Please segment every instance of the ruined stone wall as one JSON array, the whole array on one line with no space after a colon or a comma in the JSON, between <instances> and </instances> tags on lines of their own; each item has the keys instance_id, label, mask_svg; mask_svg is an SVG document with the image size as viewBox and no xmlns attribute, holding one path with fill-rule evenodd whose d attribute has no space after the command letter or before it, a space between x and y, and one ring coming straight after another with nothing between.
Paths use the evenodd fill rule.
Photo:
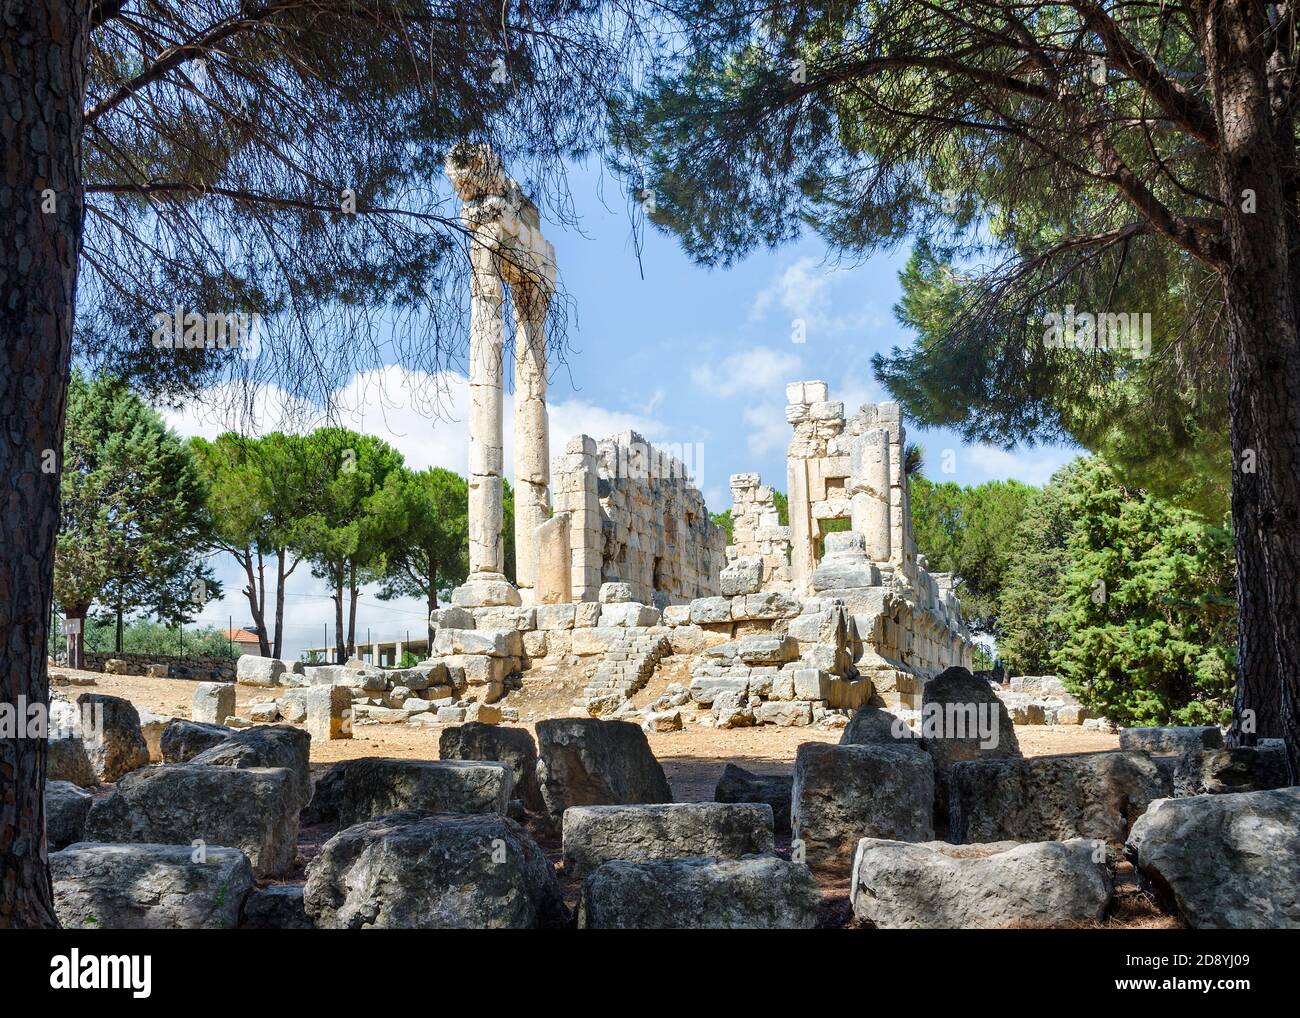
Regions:
<instances>
[{"instance_id":1,"label":"ruined stone wall","mask_svg":"<svg viewBox=\"0 0 1300 1018\"><path fill-rule=\"evenodd\" d=\"M760 560L762 571L759 590L788 590L791 584L789 527L781 524L772 486L761 484L761 476L755 472L731 475L730 483L732 498L732 543L726 551L728 561L756 558Z\"/></svg>"},{"instance_id":2,"label":"ruined stone wall","mask_svg":"<svg viewBox=\"0 0 1300 1018\"><path fill-rule=\"evenodd\" d=\"M568 513L571 554L571 597L581 601L596 601L602 582L622 582L631 585L633 598L642 603L681 603L718 593L720 572L725 563L725 532L710 520L704 501L680 459L656 448L635 432L626 432L597 442L585 434L569 441L564 455L553 464L555 513Z\"/></svg>"}]
</instances>

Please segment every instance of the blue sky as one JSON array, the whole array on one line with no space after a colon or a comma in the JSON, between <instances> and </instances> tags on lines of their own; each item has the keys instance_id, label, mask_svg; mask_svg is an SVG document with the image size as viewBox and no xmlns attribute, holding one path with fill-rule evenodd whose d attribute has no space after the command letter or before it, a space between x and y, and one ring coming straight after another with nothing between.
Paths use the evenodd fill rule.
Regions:
<instances>
[{"instance_id":1,"label":"blue sky","mask_svg":"<svg viewBox=\"0 0 1300 1018\"><path fill-rule=\"evenodd\" d=\"M599 438L632 427L652 442L689 445L702 451L700 486L712 512L728 508L730 474L757 470L766 482L785 489L785 448L791 431L784 418L784 386L789 380L822 379L850 414L862 403L888 398L871 374L871 355L912 342L891 311L900 294L897 274L908 254L906 248L841 268L828 259L824 244L811 235L773 252L761 251L729 270L707 270L692 263L671 238L652 231L645 239L639 266L624 203L613 181L580 167L569 178L580 226L572 230L546 221L543 228L555 247L563 286L577 307L568 363L552 371L549 396L552 454L580 430ZM339 395L347 425L379 435L401 450L412 467L439 465L464 473L466 458L464 387L458 376L440 380L449 387L448 417L433 421L403 403L406 386L434 384L426 377L411 378L395 367L381 374L358 377ZM1040 485L1075 454L1066 446L1006 450L963 444L954 433L908 426L908 438L924 447L929 477L967 484L1008 477ZM290 580L287 658L295 658L304 646L321 644L334 615L325 582L313 579L304 563ZM389 638L423 631L423 612L417 602L380 602L367 590L358 608L359 632ZM227 555L213 562L229 593L204 611L201 621L223 626L231 615L236 626L250 622L240 574ZM164 414L181 434L215 435L232 423L195 410ZM268 393L260 431L275 428L275 394ZM794 320L805 322L805 342L792 341Z\"/></svg>"}]
</instances>

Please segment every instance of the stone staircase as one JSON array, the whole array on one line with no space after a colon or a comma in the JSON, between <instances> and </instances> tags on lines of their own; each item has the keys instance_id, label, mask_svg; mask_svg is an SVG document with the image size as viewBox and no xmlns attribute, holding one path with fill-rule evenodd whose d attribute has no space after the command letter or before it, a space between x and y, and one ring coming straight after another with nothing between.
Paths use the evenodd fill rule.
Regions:
<instances>
[{"instance_id":1,"label":"stone staircase","mask_svg":"<svg viewBox=\"0 0 1300 1018\"><path fill-rule=\"evenodd\" d=\"M658 662L673 651L667 636L631 632L614 642L604 654L583 695L582 704L594 717L612 713L625 701L648 682Z\"/></svg>"}]
</instances>

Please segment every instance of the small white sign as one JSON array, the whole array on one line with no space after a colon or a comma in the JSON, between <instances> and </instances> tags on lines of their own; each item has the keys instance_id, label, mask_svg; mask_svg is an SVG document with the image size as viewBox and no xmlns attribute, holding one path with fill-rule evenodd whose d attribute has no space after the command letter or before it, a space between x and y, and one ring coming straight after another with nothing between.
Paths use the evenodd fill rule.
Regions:
<instances>
[{"instance_id":1,"label":"small white sign","mask_svg":"<svg viewBox=\"0 0 1300 1018\"><path fill-rule=\"evenodd\" d=\"M69 618L64 620L64 631L66 635L80 635L82 631L82 619L78 618Z\"/></svg>"}]
</instances>

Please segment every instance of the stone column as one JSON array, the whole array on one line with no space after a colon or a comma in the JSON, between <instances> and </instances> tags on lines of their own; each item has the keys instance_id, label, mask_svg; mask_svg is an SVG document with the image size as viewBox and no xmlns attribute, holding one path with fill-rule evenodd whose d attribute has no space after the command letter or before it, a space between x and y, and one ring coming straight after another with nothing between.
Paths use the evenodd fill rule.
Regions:
<instances>
[{"instance_id":1,"label":"stone column","mask_svg":"<svg viewBox=\"0 0 1300 1018\"><path fill-rule=\"evenodd\" d=\"M550 516L548 494L549 480L549 441L546 402L546 367L545 322L550 296L543 287L535 285L521 286L512 287L517 322L515 345L514 469L515 479L514 527L515 533L516 581L526 603L532 603L538 572L536 531Z\"/></svg>"},{"instance_id":2,"label":"stone column","mask_svg":"<svg viewBox=\"0 0 1300 1018\"><path fill-rule=\"evenodd\" d=\"M471 303L469 381L468 525L469 537L469 575L465 584L453 591L453 604L460 606L519 605L519 594L504 577L503 522L503 305L504 289L498 254L477 238L471 252Z\"/></svg>"},{"instance_id":3,"label":"stone column","mask_svg":"<svg viewBox=\"0 0 1300 1018\"><path fill-rule=\"evenodd\" d=\"M853 445L851 453L852 487L852 529L865 536L867 553L873 562L881 563L891 561L891 486L889 433L883 429L868 429Z\"/></svg>"}]
</instances>

